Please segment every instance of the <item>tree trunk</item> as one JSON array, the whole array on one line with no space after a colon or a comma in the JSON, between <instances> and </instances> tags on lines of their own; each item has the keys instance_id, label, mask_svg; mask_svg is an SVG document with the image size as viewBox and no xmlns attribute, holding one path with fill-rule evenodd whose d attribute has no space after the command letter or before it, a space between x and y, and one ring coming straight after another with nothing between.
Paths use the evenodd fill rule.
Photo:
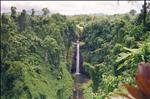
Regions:
<instances>
[{"instance_id":1,"label":"tree trunk","mask_svg":"<svg viewBox=\"0 0 150 99\"><path fill-rule=\"evenodd\" d=\"M146 3L147 5L146 0L144 0L143 13L143 23L145 26L146 22L146 18L147 12Z\"/></svg>"}]
</instances>

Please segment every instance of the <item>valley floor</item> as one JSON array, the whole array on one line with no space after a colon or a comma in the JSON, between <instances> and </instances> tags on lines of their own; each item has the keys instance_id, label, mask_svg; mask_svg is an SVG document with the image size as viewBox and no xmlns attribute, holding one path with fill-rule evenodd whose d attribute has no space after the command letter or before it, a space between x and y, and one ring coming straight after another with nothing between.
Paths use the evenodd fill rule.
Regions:
<instances>
[{"instance_id":1,"label":"valley floor","mask_svg":"<svg viewBox=\"0 0 150 99\"><path fill-rule=\"evenodd\" d=\"M74 82L74 93L72 99L84 99L83 94L82 88L81 88L83 84L87 83L87 82L91 79L86 76L87 75L82 74L78 75L73 74Z\"/></svg>"}]
</instances>

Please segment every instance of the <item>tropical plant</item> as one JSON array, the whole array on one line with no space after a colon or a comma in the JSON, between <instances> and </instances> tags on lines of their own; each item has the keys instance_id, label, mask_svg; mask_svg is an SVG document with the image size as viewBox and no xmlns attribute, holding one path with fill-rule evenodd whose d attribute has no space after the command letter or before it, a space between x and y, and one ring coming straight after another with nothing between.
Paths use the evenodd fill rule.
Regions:
<instances>
[{"instance_id":1,"label":"tropical plant","mask_svg":"<svg viewBox=\"0 0 150 99\"><path fill-rule=\"evenodd\" d=\"M123 97L126 97L128 99L150 99L150 63L139 63L138 66L138 74L135 76L137 87L136 86L132 86L128 84L123 84L124 87L127 88L127 89L129 93L130 94L117 93L117 95L119 95Z\"/></svg>"}]
</instances>

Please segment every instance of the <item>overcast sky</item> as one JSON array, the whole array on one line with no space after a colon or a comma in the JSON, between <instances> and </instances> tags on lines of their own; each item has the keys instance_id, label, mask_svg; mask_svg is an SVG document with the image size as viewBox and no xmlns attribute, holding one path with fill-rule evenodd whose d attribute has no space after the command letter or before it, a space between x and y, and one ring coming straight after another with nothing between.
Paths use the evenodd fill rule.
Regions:
<instances>
[{"instance_id":1,"label":"overcast sky","mask_svg":"<svg viewBox=\"0 0 150 99\"><path fill-rule=\"evenodd\" d=\"M143 1L130 2L126 1L119 1L119 3L118 5L118 1L1 1L1 12L10 12L10 8L11 6L15 6L17 7L17 11L22 11L22 9L31 10L33 8L38 11L41 11L41 9L46 7L53 13L57 13L57 12L65 15L69 15L84 14L100 13L109 14L127 13L128 12L132 9L134 9L138 12L140 12L141 7L142 9Z\"/></svg>"}]
</instances>

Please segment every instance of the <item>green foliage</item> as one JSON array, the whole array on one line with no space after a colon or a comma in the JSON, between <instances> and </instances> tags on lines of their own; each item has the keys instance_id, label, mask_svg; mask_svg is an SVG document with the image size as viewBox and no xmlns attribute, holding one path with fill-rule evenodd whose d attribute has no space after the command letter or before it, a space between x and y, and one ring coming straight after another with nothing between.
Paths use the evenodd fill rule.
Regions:
<instances>
[{"instance_id":1,"label":"green foliage","mask_svg":"<svg viewBox=\"0 0 150 99\"><path fill-rule=\"evenodd\" d=\"M84 99L103 99L110 95L113 92L122 91L126 91L117 87L122 83L127 82L134 84L133 77L136 71L136 67L139 62L150 62L150 31L149 27L150 19L149 20L150 13L147 13L147 21L145 25L143 25L142 20L142 16L143 12L135 15L135 10L130 11L130 14L118 15L95 16L93 15L69 16L60 15L58 13L48 16L49 12L48 8L42 8L43 16L39 16L34 14L36 12L32 8L32 14L28 15L24 9L20 15L16 11L17 7L11 7L11 15L6 14L2 13L1 24L1 34L2 38L1 43L1 66L2 82L0 86L2 90L1 98L4 99L67 99L72 95L73 85L73 81L69 71L71 67L73 49L73 42L80 38L81 43L80 50L82 54L84 61L83 67L84 67L86 73L90 75L91 79L88 83L83 86Z\"/></svg>"},{"instance_id":2,"label":"green foliage","mask_svg":"<svg viewBox=\"0 0 150 99\"><path fill-rule=\"evenodd\" d=\"M87 72L88 72L92 80L92 82L91 86L86 89L88 89L92 88L92 92L95 93L97 98L100 99L104 99L108 96L115 90L122 90L117 88L120 83L127 82L134 84L133 79L132 79L134 76L136 72L136 67L139 62L148 62L150 61L149 54L150 56L149 43L149 30L142 24L134 24L132 23L137 21L137 16L139 15L133 15L135 16L128 15L128 17L125 13L125 15L119 15L107 16L97 17L94 19L89 20L85 25L83 29L82 37L82 41L85 44L81 46L81 48L82 54L84 58L84 67L86 71ZM130 20L127 20L127 16L128 18ZM89 97L91 96L89 93Z\"/></svg>"},{"instance_id":3,"label":"green foliage","mask_svg":"<svg viewBox=\"0 0 150 99\"><path fill-rule=\"evenodd\" d=\"M123 48L121 44L117 43L116 43L113 49L113 52L115 55L123 51Z\"/></svg>"},{"instance_id":4,"label":"green foliage","mask_svg":"<svg viewBox=\"0 0 150 99\"><path fill-rule=\"evenodd\" d=\"M92 81L91 80L89 81L85 84L82 86L83 91L84 95L84 98L87 99L92 99L93 97L93 93L92 95L93 91L92 93L92 86L91 88L92 84Z\"/></svg>"},{"instance_id":5,"label":"green foliage","mask_svg":"<svg viewBox=\"0 0 150 99\"><path fill-rule=\"evenodd\" d=\"M72 43L73 39L69 36L65 35L72 35L75 29L75 25L63 16L58 14L50 16L38 16L34 15L30 16L23 11L19 17L15 17L17 20L14 21L9 15L3 14L1 26L1 34L2 38L1 49L2 54L1 55L2 62L1 66L2 82L0 86L2 91L1 98L4 99L61 99L67 99L72 95L73 85L73 81L67 67L69 63L71 64L70 60L66 58L67 49L70 49L71 45L66 44L68 43ZM19 15L16 13L14 8L12 8L12 17ZM69 26L69 21L71 25L72 23L72 27ZM48 62L44 60L47 58ZM70 28L73 31L69 31ZM53 16L58 16L56 17Z\"/></svg>"}]
</instances>

